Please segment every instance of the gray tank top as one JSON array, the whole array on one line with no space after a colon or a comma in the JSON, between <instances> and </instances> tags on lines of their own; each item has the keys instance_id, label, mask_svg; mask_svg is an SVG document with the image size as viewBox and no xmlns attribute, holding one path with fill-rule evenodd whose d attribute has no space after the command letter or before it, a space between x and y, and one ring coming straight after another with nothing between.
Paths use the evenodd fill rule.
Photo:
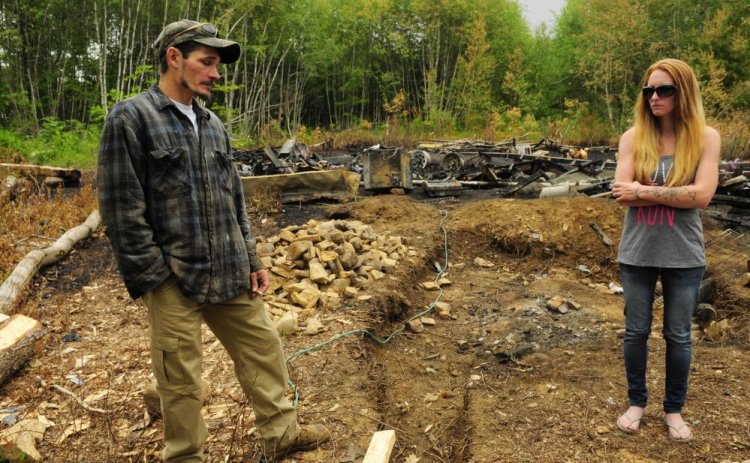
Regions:
<instances>
[{"instance_id":1,"label":"gray tank top","mask_svg":"<svg viewBox=\"0 0 750 463\"><path fill-rule=\"evenodd\" d=\"M703 229L698 209L676 208L664 205L655 205L640 207L627 207L622 235L620 240L618 262L638 266L677 268L701 267L705 265ZM660 157L658 168L651 179L655 185L663 185L673 164L673 155Z\"/></svg>"}]
</instances>

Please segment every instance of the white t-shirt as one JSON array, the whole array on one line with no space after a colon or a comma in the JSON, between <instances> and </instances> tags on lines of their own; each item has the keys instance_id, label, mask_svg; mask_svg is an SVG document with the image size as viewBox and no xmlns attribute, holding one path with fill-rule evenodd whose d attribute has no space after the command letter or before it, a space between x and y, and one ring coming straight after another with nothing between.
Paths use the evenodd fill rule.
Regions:
<instances>
[{"instance_id":1,"label":"white t-shirt","mask_svg":"<svg viewBox=\"0 0 750 463\"><path fill-rule=\"evenodd\" d=\"M177 101L172 99L171 101L175 104L179 111L189 118L192 123L196 137L199 138L199 135L197 121L197 115L193 109L192 105L185 105Z\"/></svg>"}]
</instances>

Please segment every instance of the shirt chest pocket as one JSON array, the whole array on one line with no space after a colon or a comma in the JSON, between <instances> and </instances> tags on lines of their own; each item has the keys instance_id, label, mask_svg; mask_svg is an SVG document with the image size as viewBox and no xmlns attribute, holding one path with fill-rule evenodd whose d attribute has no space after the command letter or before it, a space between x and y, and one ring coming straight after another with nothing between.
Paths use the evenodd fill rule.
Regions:
<instances>
[{"instance_id":1,"label":"shirt chest pocket","mask_svg":"<svg viewBox=\"0 0 750 463\"><path fill-rule=\"evenodd\" d=\"M220 185L225 192L231 192L235 168L231 155L224 151L218 150L215 153L219 166L220 176L219 181Z\"/></svg>"},{"instance_id":2,"label":"shirt chest pocket","mask_svg":"<svg viewBox=\"0 0 750 463\"><path fill-rule=\"evenodd\" d=\"M149 165L149 176L151 187L154 193L166 197L171 197L186 193L190 190L189 173L187 154L184 148L176 147L177 148L158 149L150 152Z\"/></svg>"}]
</instances>

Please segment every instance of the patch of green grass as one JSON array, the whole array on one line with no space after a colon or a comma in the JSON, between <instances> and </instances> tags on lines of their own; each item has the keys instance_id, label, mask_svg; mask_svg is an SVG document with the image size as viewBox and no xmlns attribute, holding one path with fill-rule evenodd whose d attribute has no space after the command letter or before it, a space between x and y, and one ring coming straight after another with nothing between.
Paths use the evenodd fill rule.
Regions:
<instances>
[{"instance_id":1,"label":"patch of green grass","mask_svg":"<svg viewBox=\"0 0 750 463\"><path fill-rule=\"evenodd\" d=\"M0 161L7 162L26 162L41 165L47 165L60 167L91 168L96 167L99 141L102 129L98 126L87 126L77 121L62 121L52 118L44 118L39 130L30 135L5 128L0 128Z\"/></svg>"}]
</instances>

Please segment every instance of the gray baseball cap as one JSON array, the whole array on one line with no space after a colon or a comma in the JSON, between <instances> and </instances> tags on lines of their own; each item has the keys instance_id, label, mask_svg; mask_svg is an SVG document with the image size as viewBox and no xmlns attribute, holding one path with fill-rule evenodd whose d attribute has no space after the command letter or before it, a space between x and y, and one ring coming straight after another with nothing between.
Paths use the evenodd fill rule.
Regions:
<instances>
[{"instance_id":1,"label":"gray baseball cap","mask_svg":"<svg viewBox=\"0 0 750 463\"><path fill-rule=\"evenodd\" d=\"M214 48L219 54L222 63L230 64L236 61L240 55L240 45L236 42L219 38L218 33L218 29L213 24L207 23L202 23L184 19L168 24L161 32L153 45L157 55L157 57L161 57L168 47L191 41Z\"/></svg>"}]
</instances>

